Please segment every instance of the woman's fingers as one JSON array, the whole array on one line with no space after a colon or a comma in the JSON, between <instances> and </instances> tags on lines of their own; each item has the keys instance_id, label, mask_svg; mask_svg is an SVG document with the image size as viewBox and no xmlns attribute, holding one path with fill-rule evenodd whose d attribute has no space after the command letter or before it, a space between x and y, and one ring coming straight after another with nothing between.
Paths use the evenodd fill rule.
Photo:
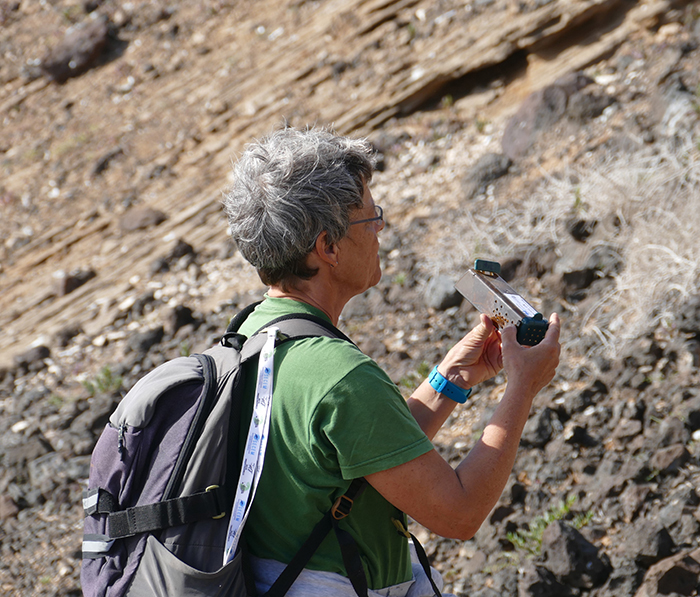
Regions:
<instances>
[{"instance_id":1,"label":"woman's fingers","mask_svg":"<svg viewBox=\"0 0 700 597\"><path fill-rule=\"evenodd\" d=\"M534 346L522 346L517 341L517 331L515 326L509 325L501 331L504 368L508 377L509 383L515 383L524 390L533 395L547 385L554 376L559 361L560 349L559 341L561 325L558 315L554 312L549 319L549 326L544 339L538 344Z\"/></svg>"}]
</instances>

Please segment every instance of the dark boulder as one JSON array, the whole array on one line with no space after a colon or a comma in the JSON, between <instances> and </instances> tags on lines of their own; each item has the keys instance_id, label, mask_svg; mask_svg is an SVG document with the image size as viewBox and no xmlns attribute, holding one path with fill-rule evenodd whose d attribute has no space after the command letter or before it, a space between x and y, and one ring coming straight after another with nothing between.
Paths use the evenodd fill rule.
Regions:
<instances>
[{"instance_id":1,"label":"dark boulder","mask_svg":"<svg viewBox=\"0 0 700 597\"><path fill-rule=\"evenodd\" d=\"M165 335L165 331L163 326L159 326L155 328L134 334L128 341L128 346L135 352L139 354L145 354L154 346L160 343Z\"/></svg>"},{"instance_id":2,"label":"dark boulder","mask_svg":"<svg viewBox=\"0 0 700 597\"><path fill-rule=\"evenodd\" d=\"M31 348L25 352L19 355L16 355L14 359L17 367L20 371L25 371L34 372L42 370L46 367L45 359L49 358L51 353L50 349L46 346L40 345Z\"/></svg>"},{"instance_id":3,"label":"dark boulder","mask_svg":"<svg viewBox=\"0 0 700 597\"><path fill-rule=\"evenodd\" d=\"M578 594L569 587L559 582L551 571L542 566L537 566L530 563L523 572L518 584L518 597L573 597Z\"/></svg>"},{"instance_id":4,"label":"dark boulder","mask_svg":"<svg viewBox=\"0 0 700 597\"><path fill-rule=\"evenodd\" d=\"M145 229L157 226L166 220L167 216L161 211L145 207L129 209L120 219L119 222L120 229L125 232Z\"/></svg>"},{"instance_id":5,"label":"dark boulder","mask_svg":"<svg viewBox=\"0 0 700 597\"><path fill-rule=\"evenodd\" d=\"M449 308L458 306L462 303L463 299L462 295L455 289L453 280L446 276L440 275L433 278L429 281L424 293L426 305L441 312Z\"/></svg>"},{"instance_id":6,"label":"dark boulder","mask_svg":"<svg viewBox=\"0 0 700 597\"><path fill-rule=\"evenodd\" d=\"M689 596L697 594L696 590L700 583L700 550L696 549L692 551L685 551L660 561L649 569L637 594L638 597L650 597L660 595L678 595Z\"/></svg>"},{"instance_id":7,"label":"dark boulder","mask_svg":"<svg viewBox=\"0 0 700 597\"><path fill-rule=\"evenodd\" d=\"M683 467L690 457L690 454L683 444L675 444L659 450L651 457L649 464L652 470L665 474L673 475L678 473L681 467Z\"/></svg>"},{"instance_id":8,"label":"dark boulder","mask_svg":"<svg viewBox=\"0 0 700 597\"><path fill-rule=\"evenodd\" d=\"M488 184L507 174L512 163L511 159L504 155L493 153L487 153L479 158L469 171L465 174L462 180L462 188L464 195L464 199L468 200L485 191Z\"/></svg>"},{"instance_id":9,"label":"dark boulder","mask_svg":"<svg viewBox=\"0 0 700 597\"><path fill-rule=\"evenodd\" d=\"M673 552L675 545L671 536L668 531L659 521L647 518L640 518L631 528L625 539L625 549L630 555L635 554L635 560L638 565L645 567L649 567L660 560L669 557Z\"/></svg>"},{"instance_id":10,"label":"dark boulder","mask_svg":"<svg viewBox=\"0 0 700 597\"><path fill-rule=\"evenodd\" d=\"M57 296L64 296L71 293L98 275L93 269L89 268L77 269L67 273L59 269L54 275Z\"/></svg>"},{"instance_id":11,"label":"dark boulder","mask_svg":"<svg viewBox=\"0 0 700 597\"><path fill-rule=\"evenodd\" d=\"M548 526L543 533L542 542L542 551L545 567L552 572L559 581L566 585L578 588L589 589L600 586L605 583L611 571L611 567L608 557L604 554L599 554L598 549L591 543L576 529L561 521L556 521Z\"/></svg>"},{"instance_id":12,"label":"dark boulder","mask_svg":"<svg viewBox=\"0 0 700 597\"><path fill-rule=\"evenodd\" d=\"M41 62L41 68L46 77L58 83L65 83L69 78L79 76L91 68L100 56L108 41L108 20L104 17L97 17L76 25L68 29L62 41L45 55Z\"/></svg>"},{"instance_id":13,"label":"dark boulder","mask_svg":"<svg viewBox=\"0 0 700 597\"><path fill-rule=\"evenodd\" d=\"M516 113L507 123L502 140L502 146L504 154L514 161L526 155L535 142L540 133L550 128L562 118L567 111L567 104L571 96L593 82L590 78L580 73L572 73L559 79L553 84L536 91L526 98Z\"/></svg>"},{"instance_id":14,"label":"dark boulder","mask_svg":"<svg viewBox=\"0 0 700 597\"><path fill-rule=\"evenodd\" d=\"M521 443L525 446L539 447L540 448L547 444L551 438L556 427L561 427L555 411L549 408L545 408L531 416L526 424L521 437Z\"/></svg>"}]
</instances>

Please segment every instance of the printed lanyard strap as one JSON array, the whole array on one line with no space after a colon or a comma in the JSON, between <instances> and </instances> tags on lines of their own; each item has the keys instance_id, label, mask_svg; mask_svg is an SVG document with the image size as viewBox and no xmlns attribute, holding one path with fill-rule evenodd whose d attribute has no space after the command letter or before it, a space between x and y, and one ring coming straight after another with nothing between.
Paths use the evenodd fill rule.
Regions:
<instances>
[{"instance_id":1,"label":"printed lanyard strap","mask_svg":"<svg viewBox=\"0 0 700 597\"><path fill-rule=\"evenodd\" d=\"M242 466L227 534L223 566L233 560L242 531L253 501L263 466L268 435L272 403L274 350L278 332L278 327L269 327L267 331L267 339L259 357L258 373L254 407L247 438Z\"/></svg>"}]
</instances>

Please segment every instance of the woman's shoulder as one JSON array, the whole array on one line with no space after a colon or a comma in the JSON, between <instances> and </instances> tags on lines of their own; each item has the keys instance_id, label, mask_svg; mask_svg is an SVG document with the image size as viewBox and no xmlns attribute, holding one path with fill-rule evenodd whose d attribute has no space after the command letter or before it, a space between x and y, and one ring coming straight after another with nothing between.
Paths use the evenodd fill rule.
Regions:
<instances>
[{"instance_id":1,"label":"woman's shoulder","mask_svg":"<svg viewBox=\"0 0 700 597\"><path fill-rule=\"evenodd\" d=\"M359 350L356 346L344 340L325 337L314 337L296 340L279 347L276 358L280 363L280 375L284 375L286 379L293 378L292 383L301 387L313 387L315 395L322 396L328 394L337 398L340 394L353 394L371 389L373 393L380 392L397 393L395 386L377 363Z\"/></svg>"},{"instance_id":2,"label":"woman's shoulder","mask_svg":"<svg viewBox=\"0 0 700 597\"><path fill-rule=\"evenodd\" d=\"M330 368L338 373L360 368L365 369L379 368L376 363L353 343L341 338L333 338L325 336L314 336L291 341L287 346L283 345L279 348L284 348L286 353L292 357L309 361L313 366L326 369Z\"/></svg>"},{"instance_id":3,"label":"woman's shoulder","mask_svg":"<svg viewBox=\"0 0 700 597\"><path fill-rule=\"evenodd\" d=\"M306 374L322 375L328 379L341 379L348 376L385 375L375 361L365 354L339 329L339 337L318 336L313 328L309 328L309 336L280 343L275 352L278 358L286 362L285 371L290 365ZM302 318L314 317L323 322L327 329L333 329L328 318L315 308L298 301L267 297L243 323L239 331L245 335L250 336L269 323L280 317L293 317L300 314Z\"/></svg>"}]
</instances>

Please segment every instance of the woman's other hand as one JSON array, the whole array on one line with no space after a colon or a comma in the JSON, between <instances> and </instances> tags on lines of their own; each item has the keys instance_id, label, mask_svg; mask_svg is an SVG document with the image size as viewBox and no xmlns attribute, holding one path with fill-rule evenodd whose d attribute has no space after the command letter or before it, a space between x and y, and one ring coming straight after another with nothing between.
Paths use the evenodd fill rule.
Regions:
<instances>
[{"instance_id":1,"label":"woman's other hand","mask_svg":"<svg viewBox=\"0 0 700 597\"><path fill-rule=\"evenodd\" d=\"M466 389L493 377L503 368L503 359L501 345L501 335L488 316L481 314L480 323L458 342L447 354L438 367L439 372L450 381Z\"/></svg>"},{"instance_id":2,"label":"woman's other hand","mask_svg":"<svg viewBox=\"0 0 700 597\"><path fill-rule=\"evenodd\" d=\"M553 379L559 361L560 349L559 337L561 324L557 314L553 313L549 319L549 326L544 339L535 346L524 346L517 343L515 326L508 326L501 331L502 345L502 361L508 380L508 385L516 388L529 398L533 397Z\"/></svg>"}]
</instances>

